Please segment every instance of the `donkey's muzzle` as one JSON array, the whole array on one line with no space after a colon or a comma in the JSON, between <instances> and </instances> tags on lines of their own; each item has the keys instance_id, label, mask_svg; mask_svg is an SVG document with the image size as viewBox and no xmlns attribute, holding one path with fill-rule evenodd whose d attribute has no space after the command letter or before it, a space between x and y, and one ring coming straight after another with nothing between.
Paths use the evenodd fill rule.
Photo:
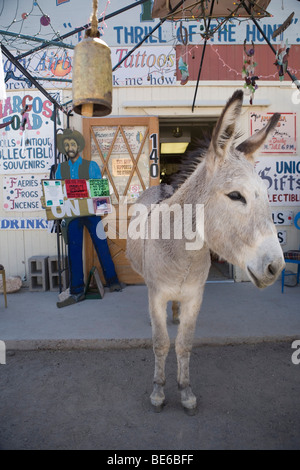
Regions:
<instances>
[{"instance_id":1,"label":"donkey's muzzle","mask_svg":"<svg viewBox=\"0 0 300 470\"><path fill-rule=\"evenodd\" d=\"M265 256L260 263L250 263L247 267L247 272L252 282L259 288L264 288L273 284L277 279L284 268L285 264L284 259L282 253L276 258L271 260L269 256Z\"/></svg>"}]
</instances>

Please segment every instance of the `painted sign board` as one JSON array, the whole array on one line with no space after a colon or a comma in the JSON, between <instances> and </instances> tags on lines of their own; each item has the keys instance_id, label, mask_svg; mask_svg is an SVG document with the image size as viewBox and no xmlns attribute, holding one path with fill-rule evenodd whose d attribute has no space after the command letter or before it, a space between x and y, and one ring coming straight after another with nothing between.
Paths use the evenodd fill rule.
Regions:
<instances>
[{"instance_id":1,"label":"painted sign board","mask_svg":"<svg viewBox=\"0 0 300 470\"><path fill-rule=\"evenodd\" d=\"M15 218L7 217L8 218L2 217L0 220L0 230L48 230L48 221L44 218L39 217L37 218L29 218L19 217Z\"/></svg>"},{"instance_id":2,"label":"painted sign board","mask_svg":"<svg viewBox=\"0 0 300 470\"><path fill-rule=\"evenodd\" d=\"M90 196L93 198L107 196L109 196L110 192L109 186L109 182L107 179L103 178L101 179L90 179L89 182L89 186Z\"/></svg>"},{"instance_id":3,"label":"painted sign board","mask_svg":"<svg viewBox=\"0 0 300 470\"><path fill-rule=\"evenodd\" d=\"M272 211L272 218L275 225L283 226L292 225L293 223L294 215L292 211L282 211L274 210L276 211Z\"/></svg>"},{"instance_id":4,"label":"painted sign board","mask_svg":"<svg viewBox=\"0 0 300 470\"><path fill-rule=\"evenodd\" d=\"M40 199L42 195L42 191L41 180L48 177L48 174L24 174L22 175L5 175L3 178L3 207L4 211L35 211L42 210Z\"/></svg>"},{"instance_id":5,"label":"painted sign board","mask_svg":"<svg viewBox=\"0 0 300 470\"><path fill-rule=\"evenodd\" d=\"M68 199L76 199L85 198L89 197L89 195L87 187L87 183L85 179L67 179L63 182L65 182L65 186L66 192Z\"/></svg>"},{"instance_id":6,"label":"painted sign board","mask_svg":"<svg viewBox=\"0 0 300 470\"><path fill-rule=\"evenodd\" d=\"M136 46L146 37L144 43L127 58L113 74L113 86L151 86L176 84L175 67L175 46L186 47L183 38L187 38L189 47L193 48L199 45L201 50L204 43L203 33L206 25L202 19L185 21L184 16L181 22L166 21L159 26L159 19L153 19L151 15L153 0L134 6L134 1L122 0L115 2L107 0L103 3L103 12L99 6L99 15L104 19L99 24L99 30L102 38L111 49L112 64L113 68ZM47 3L47 14L52 21L48 25L44 25L41 32L41 12L36 2L29 0L22 0L22 6L16 7L13 2L4 2L2 12L3 24L1 28L22 37L13 37L13 47L18 50L18 43L22 52L26 46L30 51L34 46L33 42L24 43L22 35L47 37L57 39L53 32L58 30L61 35L70 33L89 22L92 8L84 8L82 0L73 0ZM49 88L71 87L73 49L48 47L21 58L20 62L33 76L46 78L43 86ZM233 18L218 29L219 20L213 18L210 24L210 31L218 30L209 40L211 46L233 45L243 46L245 39L248 44L266 45L265 39L251 20L241 21L237 18ZM277 47L283 41L283 33L272 39L274 32L291 12L289 7L273 0L267 8L272 17L264 18L261 27L268 40ZM28 88L30 84L9 60L4 59L4 73L10 74L6 84L7 88L12 90ZM294 16L288 30L288 45L299 45L298 24L300 13L300 4L294 2L293 6ZM64 43L74 48L84 37L85 29L64 39ZM21 16L26 11L30 12L25 19ZM60 82L51 82L51 77ZM193 58L193 53L189 50L188 54ZM130 4L135 7L126 10ZM22 22L22 30L20 35L20 22ZM291 56L288 65L291 67ZM115 15L119 11L123 12Z\"/></svg>"},{"instance_id":7,"label":"painted sign board","mask_svg":"<svg viewBox=\"0 0 300 470\"><path fill-rule=\"evenodd\" d=\"M267 139L262 148L260 153L265 154L296 154L296 113L281 113L280 119L272 135ZM250 132L252 136L266 125L274 113L270 113L250 112Z\"/></svg>"},{"instance_id":8,"label":"painted sign board","mask_svg":"<svg viewBox=\"0 0 300 470\"><path fill-rule=\"evenodd\" d=\"M46 99L44 95L38 91L24 90L25 91L8 93L5 101L0 102L0 119L2 123L8 122L7 126L1 129L0 136L0 174L23 174L44 173L50 170L51 166L54 162L54 124L52 119L53 111L53 105L50 100ZM22 121L26 118L26 125L24 131L22 128ZM27 111L21 116L22 109L28 105ZM56 99L60 100L60 93L57 93ZM62 113L59 112L60 118L62 122ZM9 123L13 118L13 123Z\"/></svg>"},{"instance_id":9,"label":"painted sign board","mask_svg":"<svg viewBox=\"0 0 300 470\"><path fill-rule=\"evenodd\" d=\"M176 51L168 46L161 45L155 46L151 45L149 46L142 46L129 56L113 73L113 87L135 86L176 85ZM24 66L28 68L37 76L46 78L45 86L48 87L50 77L61 80L59 83L59 88L71 88L72 84L72 70L74 50L58 50L51 47L34 54L30 59L24 59ZM130 51L131 47L125 46L123 47L111 47L111 53L112 67L114 68ZM14 70L14 78L19 78L18 84L14 88L14 80L9 80L7 86L8 89L22 88L22 84L26 87L28 87L27 83L22 81L22 76L18 70ZM8 60L4 60L4 71L9 72L14 67Z\"/></svg>"},{"instance_id":10,"label":"painted sign board","mask_svg":"<svg viewBox=\"0 0 300 470\"><path fill-rule=\"evenodd\" d=\"M49 24L41 26L40 20L42 15L37 2L30 0L22 0L19 6L14 2L3 2L2 15L2 30L8 29L12 32L20 33L20 22L22 21L22 34L31 36L38 35L51 39L57 31L62 35L70 32L81 26L89 23L92 10L92 2L84 2L80 0L71 0L67 1L59 0L47 2L47 14L51 20ZM106 0L99 2L98 17L104 18L99 24L99 28L102 38L110 47L117 47L121 45L135 46L159 24L160 20L152 17L153 0L148 1L141 5L137 5L126 11L126 7L134 4L135 0L121 0L115 1ZM272 38L273 33L289 15L293 10L295 14L291 25L288 30L289 44L299 44L298 28L300 11L299 2L293 0L291 8L288 2L284 2L272 0L266 9L272 16L262 20L261 26L271 43L280 44L282 37ZM209 40L219 44L243 44L244 40L258 44L264 43L264 39L252 20L242 21L237 17L221 29L221 34L217 34ZM165 21L152 35L147 38L145 45L167 45L171 48L175 41L181 41L179 22ZM183 22L188 34L188 41L195 44L203 42L203 31L204 21L197 18L185 22L183 13ZM63 40L69 44L76 45L84 36L84 29ZM213 18L210 24L210 29L214 30L218 24L218 20ZM119 11L123 12L114 16L110 16ZM24 12L29 12L24 20ZM17 48L17 38L13 39ZM234 1L231 5L234 9Z\"/></svg>"},{"instance_id":11,"label":"painted sign board","mask_svg":"<svg viewBox=\"0 0 300 470\"><path fill-rule=\"evenodd\" d=\"M284 230L279 230L277 233L279 243L283 246L287 244L287 232Z\"/></svg>"},{"instance_id":12,"label":"painted sign board","mask_svg":"<svg viewBox=\"0 0 300 470\"><path fill-rule=\"evenodd\" d=\"M284 156L264 156L257 159L255 166L256 171L266 185L269 197L269 201L271 205L288 206L300 206L300 157Z\"/></svg>"},{"instance_id":13,"label":"painted sign board","mask_svg":"<svg viewBox=\"0 0 300 470\"><path fill-rule=\"evenodd\" d=\"M93 197L97 186L99 194L99 187L96 183L97 180L92 180L42 180L43 195L42 200L42 205L46 212L47 220L51 220L92 215L104 215L112 212L112 208L110 196L99 196ZM101 186L102 192L107 192L108 180L106 184ZM89 181L92 181L92 190L90 187ZM63 201L61 204L61 197L63 197ZM84 189L82 184L84 181Z\"/></svg>"}]
</instances>

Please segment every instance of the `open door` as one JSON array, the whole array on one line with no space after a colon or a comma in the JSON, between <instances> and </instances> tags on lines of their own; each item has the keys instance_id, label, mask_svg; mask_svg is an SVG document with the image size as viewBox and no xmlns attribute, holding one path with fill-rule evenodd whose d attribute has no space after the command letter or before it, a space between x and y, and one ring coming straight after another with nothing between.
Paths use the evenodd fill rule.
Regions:
<instances>
[{"instance_id":1,"label":"open door","mask_svg":"<svg viewBox=\"0 0 300 470\"><path fill-rule=\"evenodd\" d=\"M128 207L134 203L142 192L150 186L159 184L160 178L159 155L159 122L157 117L139 117L87 118L83 118L83 133L86 143L83 156L88 160L95 160L101 169L102 177L108 179L110 187L110 194L114 210L113 213L102 218L107 235L109 247L119 280L127 284L137 284L144 283L143 278L133 271L125 254L126 250L126 236L129 218L124 208L123 199L126 195ZM85 233L85 257L86 275L94 265L99 271L101 279L104 283L104 277L94 248L89 236Z\"/></svg>"}]
</instances>

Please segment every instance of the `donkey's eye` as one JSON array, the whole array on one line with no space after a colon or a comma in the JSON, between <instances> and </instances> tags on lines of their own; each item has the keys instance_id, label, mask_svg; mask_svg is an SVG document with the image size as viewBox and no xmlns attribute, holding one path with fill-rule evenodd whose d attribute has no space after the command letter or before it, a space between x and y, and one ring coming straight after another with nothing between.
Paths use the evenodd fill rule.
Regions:
<instances>
[{"instance_id":1,"label":"donkey's eye","mask_svg":"<svg viewBox=\"0 0 300 470\"><path fill-rule=\"evenodd\" d=\"M242 196L240 192L236 191L234 191L226 195L232 200L235 201L239 201L243 203L244 204L246 204L246 199Z\"/></svg>"}]
</instances>

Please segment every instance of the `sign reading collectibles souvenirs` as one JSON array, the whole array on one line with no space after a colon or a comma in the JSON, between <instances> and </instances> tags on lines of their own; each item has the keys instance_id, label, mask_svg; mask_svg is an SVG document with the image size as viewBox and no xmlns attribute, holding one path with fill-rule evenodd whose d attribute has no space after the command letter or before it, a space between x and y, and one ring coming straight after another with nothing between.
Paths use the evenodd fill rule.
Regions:
<instances>
[{"instance_id":1,"label":"sign reading collectibles souvenirs","mask_svg":"<svg viewBox=\"0 0 300 470\"><path fill-rule=\"evenodd\" d=\"M68 184L68 180L42 180L43 196L42 204L46 212L47 220L51 220L92 215L104 215L112 212L112 208L109 193L109 184L107 179L80 180L72 180L73 185L70 192ZM86 187L86 191L82 191L82 187ZM74 185L78 185L78 192ZM87 197L81 197L82 194Z\"/></svg>"},{"instance_id":2,"label":"sign reading collectibles souvenirs","mask_svg":"<svg viewBox=\"0 0 300 470\"><path fill-rule=\"evenodd\" d=\"M8 93L7 98L0 103L0 117L1 123L7 123L7 126L2 129L0 137L0 174L9 175L48 173L54 161L53 157L54 153L53 118L53 106L50 100L46 99L43 94L37 91L26 90L18 92ZM56 99L60 99L60 92L54 95ZM62 112L59 110L59 116L62 121ZM27 110L21 115L22 108Z\"/></svg>"}]
</instances>

